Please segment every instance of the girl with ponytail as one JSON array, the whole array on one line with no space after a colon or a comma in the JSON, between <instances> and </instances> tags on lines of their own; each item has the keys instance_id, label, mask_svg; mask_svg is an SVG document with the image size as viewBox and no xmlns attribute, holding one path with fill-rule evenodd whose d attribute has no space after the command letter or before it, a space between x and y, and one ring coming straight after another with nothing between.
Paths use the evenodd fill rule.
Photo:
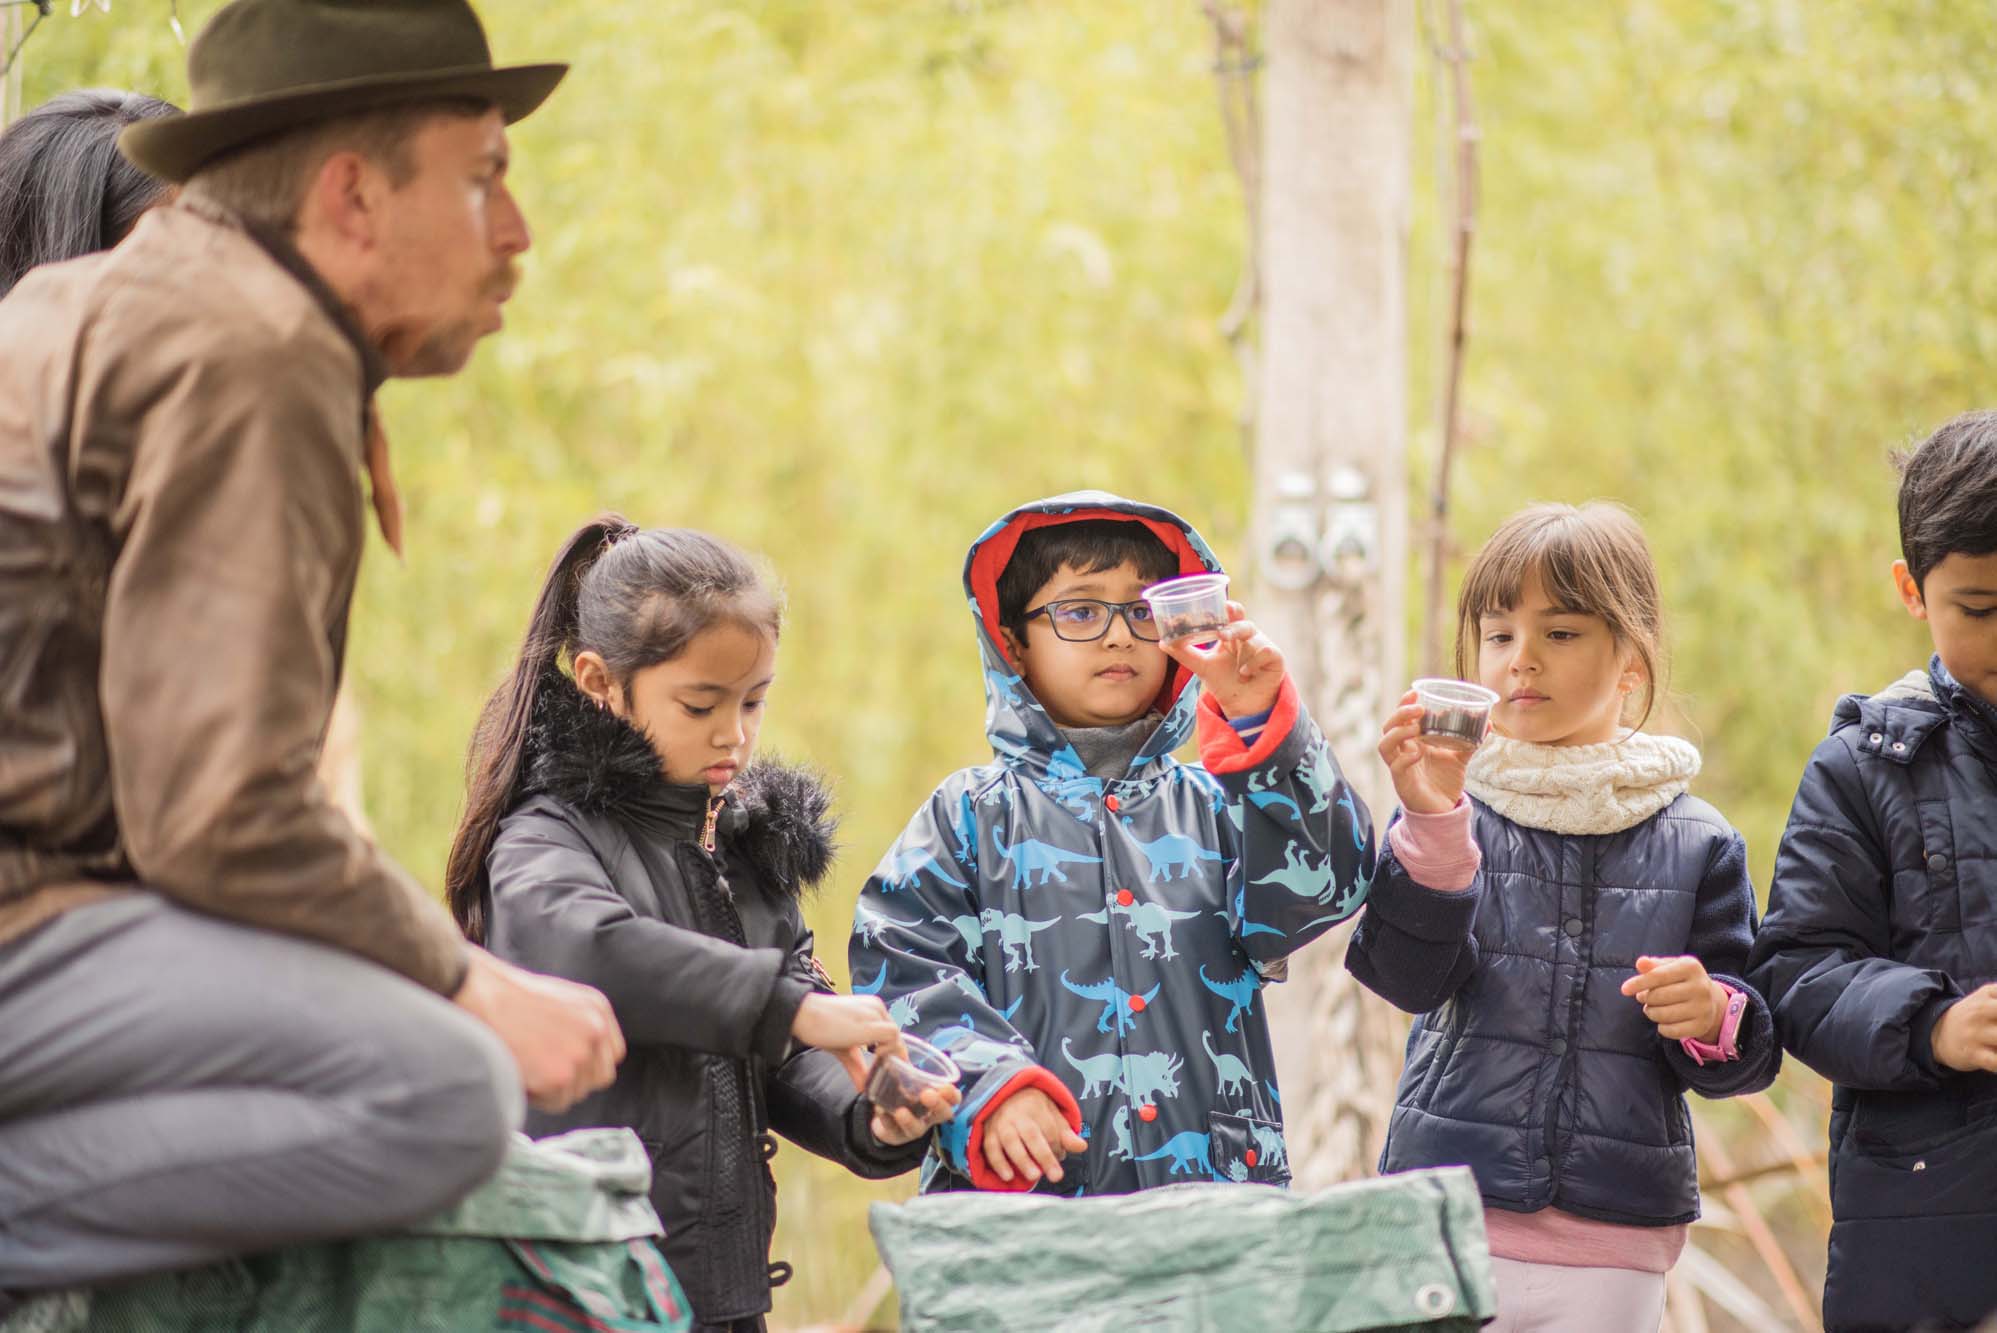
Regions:
<instances>
[{"instance_id":1,"label":"girl with ponytail","mask_svg":"<svg viewBox=\"0 0 1997 1333\"><path fill-rule=\"evenodd\" d=\"M663 1247L704 1328L758 1329L789 1266L767 1258L775 1221L774 1132L871 1179L902 1173L920 1161L926 1128L949 1115L955 1089L930 1094L929 1116L878 1112L862 1095L862 1046L898 1053L901 1035L877 997L835 995L816 961L799 899L828 869L833 853L829 795L809 773L751 759L774 678L782 611L777 597L739 550L690 529L641 529L612 514L582 526L559 551L539 596L515 668L485 706L470 749L468 797L446 872L450 906L464 932L506 959L596 986L610 999L631 1048L614 1084L562 1113L529 1115L534 1135L596 1124L633 1127L653 1157L652 1199L667 1229Z\"/></svg>"}]
</instances>

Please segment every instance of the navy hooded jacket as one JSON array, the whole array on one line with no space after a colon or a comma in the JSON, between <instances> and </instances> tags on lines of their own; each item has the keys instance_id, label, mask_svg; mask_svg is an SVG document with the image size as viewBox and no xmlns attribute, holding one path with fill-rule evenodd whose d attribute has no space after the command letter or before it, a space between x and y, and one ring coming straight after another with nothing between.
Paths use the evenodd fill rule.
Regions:
<instances>
[{"instance_id":1,"label":"navy hooded jacket","mask_svg":"<svg viewBox=\"0 0 1997 1333\"><path fill-rule=\"evenodd\" d=\"M1767 1006L1742 979L1754 926L1754 895L1741 838L1711 805L1681 793L1665 808L1620 833L1561 834L1518 823L1471 799L1482 866L1468 891L1443 893L1415 883L1388 847L1371 900L1346 956L1348 968L1362 983L1403 1009L1416 1013L1381 1166L1383 1173L1452 1164L1471 1166L1487 1205L1527 1214L1550 1207L1599 1221L1646 1227L1690 1223L1698 1214L1697 1167L1685 1090L1717 1098L1761 1089L1774 1080L1780 1056ZM1663 1041L1636 1001L1619 993L1639 956L1696 955L1713 977L1749 994L1734 1061L1697 1064L1676 1041Z\"/></svg>"},{"instance_id":2,"label":"navy hooded jacket","mask_svg":"<svg viewBox=\"0 0 1997 1333\"><path fill-rule=\"evenodd\" d=\"M1027 529L1103 517L1143 523L1177 555L1183 574L1219 569L1199 534L1171 512L1091 491L1026 505L999 520L969 551L964 579L983 658L993 762L954 773L934 791L866 883L857 907L849 961L856 991L881 995L902 1027L950 1051L965 1071L963 1103L923 1167L924 1189L1005 1188L981 1159L982 1120L1015 1088L1040 1086L1079 1123L1090 1149L1068 1163L1058 1192L1123 1192L1185 1179L1288 1180L1279 1098L1261 990L1290 953L1352 914L1366 895L1375 863L1370 819L1287 680L1261 736L1251 747L1175 666L1157 704L1164 719L1119 781L1093 778L1000 649L996 581ZM1181 764L1172 755L1198 727L1202 764Z\"/></svg>"},{"instance_id":3,"label":"navy hooded jacket","mask_svg":"<svg viewBox=\"0 0 1997 1333\"><path fill-rule=\"evenodd\" d=\"M1804 772L1777 860L1767 916L1754 946L1749 973L1773 1005L1778 1032L1786 1048L1835 1084L1829 1130L1832 1207L1824 1317L1829 1328L1975 1327L1997 1307L1997 1077L1937 1065L1931 1046L1934 1025L1949 1003L1997 978L1997 713L1950 677L1938 659L1880 694L1839 700L1829 737L1817 746Z\"/></svg>"}]
</instances>

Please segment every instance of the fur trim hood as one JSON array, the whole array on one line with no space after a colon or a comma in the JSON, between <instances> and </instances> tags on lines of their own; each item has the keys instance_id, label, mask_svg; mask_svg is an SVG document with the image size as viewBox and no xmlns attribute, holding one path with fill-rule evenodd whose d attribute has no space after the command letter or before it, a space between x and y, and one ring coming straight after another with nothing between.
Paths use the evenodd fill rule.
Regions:
<instances>
[{"instance_id":1,"label":"fur trim hood","mask_svg":"<svg viewBox=\"0 0 1997 1333\"><path fill-rule=\"evenodd\" d=\"M700 836L711 796L704 785L669 784L648 738L624 719L591 704L564 674L541 683L522 761L521 796L547 795L581 812L690 842ZM748 859L768 884L795 896L825 877L837 850L831 790L817 773L771 760L753 762L722 793L725 801L717 827L718 840Z\"/></svg>"}]
</instances>

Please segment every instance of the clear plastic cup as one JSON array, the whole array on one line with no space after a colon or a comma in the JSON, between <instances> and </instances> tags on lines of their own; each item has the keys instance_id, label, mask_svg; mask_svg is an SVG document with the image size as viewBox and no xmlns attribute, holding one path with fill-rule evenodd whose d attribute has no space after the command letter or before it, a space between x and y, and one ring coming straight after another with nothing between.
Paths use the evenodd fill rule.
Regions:
<instances>
[{"instance_id":1,"label":"clear plastic cup","mask_svg":"<svg viewBox=\"0 0 1997 1333\"><path fill-rule=\"evenodd\" d=\"M1160 640L1167 641L1201 635L1212 635L1228 624L1227 600L1228 580L1225 574L1204 573L1170 579L1151 585L1142 594L1152 609Z\"/></svg>"},{"instance_id":2,"label":"clear plastic cup","mask_svg":"<svg viewBox=\"0 0 1997 1333\"><path fill-rule=\"evenodd\" d=\"M1453 679L1427 678L1414 681L1413 686L1422 709L1421 736L1425 743L1460 750L1475 750L1485 738L1491 711L1500 696L1481 685Z\"/></svg>"},{"instance_id":3,"label":"clear plastic cup","mask_svg":"<svg viewBox=\"0 0 1997 1333\"><path fill-rule=\"evenodd\" d=\"M904 1035L903 1042L909 1057L889 1056L875 1059L864 1089L864 1095L883 1112L906 1109L925 1119L929 1113L921 1100L921 1094L928 1089L954 1086L961 1076L958 1066L947 1054L919 1038Z\"/></svg>"}]
</instances>

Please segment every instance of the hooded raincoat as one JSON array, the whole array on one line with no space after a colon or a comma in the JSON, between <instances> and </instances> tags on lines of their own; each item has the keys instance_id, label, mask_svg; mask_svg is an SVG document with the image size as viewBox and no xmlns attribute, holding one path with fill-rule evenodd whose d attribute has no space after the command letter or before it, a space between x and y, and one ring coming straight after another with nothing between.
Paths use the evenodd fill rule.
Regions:
<instances>
[{"instance_id":1,"label":"hooded raincoat","mask_svg":"<svg viewBox=\"0 0 1997 1333\"><path fill-rule=\"evenodd\" d=\"M1142 523L1177 556L1181 573L1218 571L1218 562L1192 527L1167 511L1088 491L1021 506L980 536L967 557L964 580L981 650L993 762L951 774L918 811L866 883L857 906L849 961L856 991L881 995L902 1027L950 1051L964 1072L960 1113L940 1131L923 1170L924 1189L1005 1188L981 1157L983 1121L1012 1091L1034 1085L1055 1098L1090 1145L1049 1191L1098 1194L1200 1179L1285 1183L1289 1176L1262 986L1281 977L1287 955L1353 914L1365 898L1376 862L1370 818L1288 680L1253 745L1174 667L1156 705L1163 719L1119 780L1094 777L1000 649L997 581L1023 534L1037 527L1098 518ZM1172 756L1197 730L1201 763L1183 764Z\"/></svg>"}]
</instances>

